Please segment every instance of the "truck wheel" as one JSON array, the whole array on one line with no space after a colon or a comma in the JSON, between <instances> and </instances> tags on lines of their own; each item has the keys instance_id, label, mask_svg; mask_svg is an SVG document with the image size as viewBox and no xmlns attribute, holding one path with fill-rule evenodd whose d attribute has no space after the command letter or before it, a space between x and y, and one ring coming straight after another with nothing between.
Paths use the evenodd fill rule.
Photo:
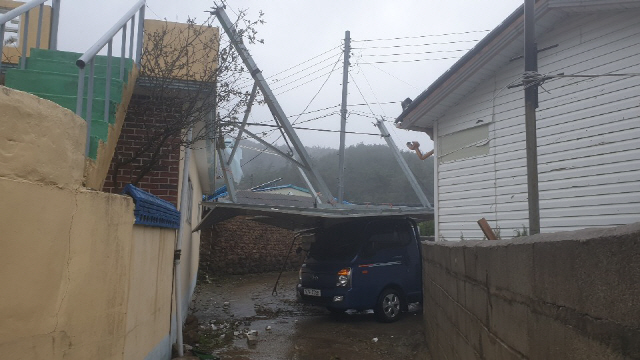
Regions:
<instances>
[{"instance_id":1,"label":"truck wheel","mask_svg":"<svg viewBox=\"0 0 640 360\"><path fill-rule=\"evenodd\" d=\"M389 323L399 320L402 314L403 299L400 293L396 290L392 288L384 289L378 298L374 312L379 321Z\"/></svg>"}]
</instances>

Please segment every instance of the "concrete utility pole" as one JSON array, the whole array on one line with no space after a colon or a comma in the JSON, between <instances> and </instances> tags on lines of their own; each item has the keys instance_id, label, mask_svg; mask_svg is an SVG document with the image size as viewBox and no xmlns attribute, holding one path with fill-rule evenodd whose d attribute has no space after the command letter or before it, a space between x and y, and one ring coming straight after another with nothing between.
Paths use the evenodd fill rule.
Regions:
<instances>
[{"instance_id":1,"label":"concrete utility pole","mask_svg":"<svg viewBox=\"0 0 640 360\"><path fill-rule=\"evenodd\" d=\"M339 165L338 188L338 202L342 205L344 198L344 183L345 161L345 135L346 127L347 105L347 97L348 93L347 91L349 67L350 49L350 32L345 30L344 49L343 74L342 90L341 119L340 144L339 151Z\"/></svg>"},{"instance_id":2,"label":"concrete utility pole","mask_svg":"<svg viewBox=\"0 0 640 360\"><path fill-rule=\"evenodd\" d=\"M536 118L536 113L538 93L538 86L533 84L533 80L525 80L523 84L525 88L525 118L526 140L527 172L529 220L529 235L538 234L540 230L539 195L538 182L537 149ZM537 72L537 47L535 37L535 17L534 8L535 0L525 0L524 7L524 41L525 79L530 78L530 72Z\"/></svg>"}]
</instances>

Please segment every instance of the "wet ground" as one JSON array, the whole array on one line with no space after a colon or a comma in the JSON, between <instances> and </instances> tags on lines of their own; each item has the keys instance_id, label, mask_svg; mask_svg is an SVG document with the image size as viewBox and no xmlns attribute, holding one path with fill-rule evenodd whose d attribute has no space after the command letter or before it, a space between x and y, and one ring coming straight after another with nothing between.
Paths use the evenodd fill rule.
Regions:
<instances>
[{"instance_id":1,"label":"wet ground","mask_svg":"<svg viewBox=\"0 0 640 360\"><path fill-rule=\"evenodd\" d=\"M430 360L424 339L421 310L414 306L398 323L386 324L377 322L372 312L350 312L339 316L333 315L323 308L300 304L295 301L295 288L297 281L297 272L287 272L282 275L275 295L271 295L278 275L274 273L213 278L201 281L197 288L191 312L195 316L185 328L185 343L196 346L196 349L215 354L222 360L244 360L279 359L294 360L407 359ZM252 337L245 334L254 332Z\"/></svg>"}]
</instances>

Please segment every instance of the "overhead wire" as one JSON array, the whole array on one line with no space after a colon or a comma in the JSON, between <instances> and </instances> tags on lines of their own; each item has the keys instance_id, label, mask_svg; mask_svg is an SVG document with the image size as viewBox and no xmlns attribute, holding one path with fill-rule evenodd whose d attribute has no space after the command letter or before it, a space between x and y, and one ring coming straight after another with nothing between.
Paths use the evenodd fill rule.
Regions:
<instances>
[{"instance_id":1,"label":"overhead wire","mask_svg":"<svg viewBox=\"0 0 640 360\"><path fill-rule=\"evenodd\" d=\"M438 34L432 34L412 36L401 37L387 38L376 39L372 39L352 40L352 42L363 42L384 41L400 40L409 39L425 38L432 37L436 37L456 35L463 35L467 34L488 32L492 30L472 30L474 31L457 32Z\"/></svg>"},{"instance_id":2,"label":"overhead wire","mask_svg":"<svg viewBox=\"0 0 640 360\"><path fill-rule=\"evenodd\" d=\"M340 61L340 57L335 63L331 71L329 72L327 77L319 89L309 102L305 108L297 117L292 123L293 126L300 118L305 113L322 90L328 81L331 76L332 73L334 72L337 65ZM260 153L255 156L243 164L242 163L241 167L246 165L257 158L261 153ZM281 133L280 137L279 137L272 142L271 145L275 144L275 142L279 140L282 135ZM286 90L288 91L292 90L291 88L290 90ZM266 149L268 147L265 147L265 151Z\"/></svg>"},{"instance_id":3,"label":"overhead wire","mask_svg":"<svg viewBox=\"0 0 640 360\"><path fill-rule=\"evenodd\" d=\"M460 40L445 42L436 42L417 44L410 44L390 45L380 46L358 47L354 47L351 49L388 49L406 47L430 46L435 45L448 45L452 44L465 43L478 42L480 39L473 39L469 40Z\"/></svg>"}]
</instances>

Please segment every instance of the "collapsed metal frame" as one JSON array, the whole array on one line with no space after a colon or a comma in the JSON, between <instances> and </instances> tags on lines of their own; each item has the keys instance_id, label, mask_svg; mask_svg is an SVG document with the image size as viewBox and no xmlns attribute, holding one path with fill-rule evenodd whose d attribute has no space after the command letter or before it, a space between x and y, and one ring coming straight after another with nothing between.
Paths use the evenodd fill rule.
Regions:
<instances>
[{"instance_id":1,"label":"collapsed metal frame","mask_svg":"<svg viewBox=\"0 0 640 360\"><path fill-rule=\"evenodd\" d=\"M226 175L230 171L228 167L231 163L238 147L240 138L245 134L249 136L296 165L307 185L316 199L318 206L339 206L320 174L312 165L310 158L307 152L261 72L242 41L242 37L238 33L224 10L224 6L220 6L211 12L220 22L223 29L254 80L254 83L242 123L237 125L238 133L229 158L225 160L221 149L217 149L228 190L231 198L235 199L235 194L231 194L232 190L231 181ZM246 129L248 117L259 88L263 95L264 99L276 122L284 132L283 136L292 144L295 154L291 155L287 154L265 141L257 135ZM320 195L315 190L313 184L317 185Z\"/></svg>"}]
</instances>

